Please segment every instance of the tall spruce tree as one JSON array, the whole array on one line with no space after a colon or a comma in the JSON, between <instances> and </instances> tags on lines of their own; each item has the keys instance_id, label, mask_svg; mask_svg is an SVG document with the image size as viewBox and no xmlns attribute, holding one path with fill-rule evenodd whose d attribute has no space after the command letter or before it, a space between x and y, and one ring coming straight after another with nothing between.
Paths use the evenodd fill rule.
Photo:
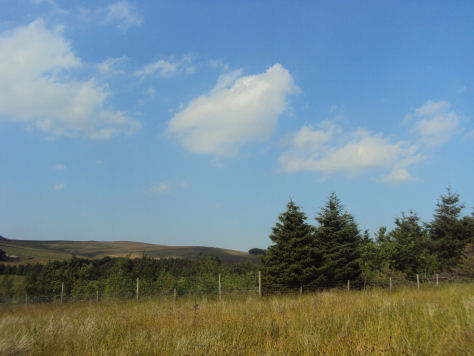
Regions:
<instances>
[{"instance_id":1,"label":"tall spruce tree","mask_svg":"<svg viewBox=\"0 0 474 356\"><path fill-rule=\"evenodd\" d=\"M436 205L436 207L433 221L428 225L431 241L431 249L433 253L437 255L443 269L450 269L458 263L465 245L469 240L469 235L463 226L460 215L464 205L460 203L459 195L454 193L448 187L446 195L441 195L440 200Z\"/></svg>"},{"instance_id":2,"label":"tall spruce tree","mask_svg":"<svg viewBox=\"0 0 474 356\"><path fill-rule=\"evenodd\" d=\"M357 225L354 220L353 216L345 212L342 204L334 192L332 193L324 208L320 212L316 218L319 226L315 228L315 237L318 247L323 253L324 260L323 265L319 270L319 277L320 283L324 282L329 286L334 283L336 284L349 280L356 281L360 278L361 270L360 264L362 239Z\"/></svg>"},{"instance_id":3,"label":"tall spruce tree","mask_svg":"<svg viewBox=\"0 0 474 356\"><path fill-rule=\"evenodd\" d=\"M270 237L274 244L267 249L266 256L262 256L263 268L263 282L266 289L274 290L275 289L282 290L296 288L310 284L315 279L315 275L318 263L321 257L317 252L313 243L311 231L312 227L306 223L306 216L294 202L290 201L287 205L287 210L279 216L279 220L273 228Z\"/></svg>"},{"instance_id":4,"label":"tall spruce tree","mask_svg":"<svg viewBox=\"0 0 474 356\"><path fill-rule=\"evenodd\" d=\"M420 223L420 219L414 211L410 210L408 215L402 213L401 217L395 219L395 227L388 235L393 244L392 257L393 268L406 274L408 278L414 278L415 275L421 273L433 273L438 267L437 259L434 255L430 254L429 247L429 240L427 232L423 225Z\"/></svg>"}]
</instances>

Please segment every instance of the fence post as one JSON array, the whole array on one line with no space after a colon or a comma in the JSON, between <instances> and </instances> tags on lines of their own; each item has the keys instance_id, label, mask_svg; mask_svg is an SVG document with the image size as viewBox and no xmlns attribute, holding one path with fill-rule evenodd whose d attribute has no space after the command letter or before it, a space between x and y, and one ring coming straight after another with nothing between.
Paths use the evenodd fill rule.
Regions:
<instances>
[{"instance_id":1,"label":"fence post","mask_svg":"<svg viewBox=\"0 0 474 356\"><path fill-rule=\"evenodd\" d=\"M416 275L417 279L417 286L419 290L420 287L420 283L419 274Z\"/></svg>"},{"instance_id":2,"label":"fence post","mask_svg":"<svg viewBox=\"0 0 474 356\"><path fill-rule=\"evenodd\" d=\"M138 301L139 297L139 279L137 276L136 285L136 298Z\"/></svg>"},{"instance_id":3,"label":"fence post","mask_svg":"<svg viewBox=\"0 0 474 356\"><path fill-rule=\"evenodd\" d=\"M261 280L261 271L258 271L258 279L259 293L259 297L262 297L262 293Z\"/></svg>"},{"instance_id":4,"label":"fence post","mask_svg":"<svg viewBox=\"0 0 474 356\"><path fill-rule=\"evenodd\" d=\"M29 294L25 293L25 303L27 306L28 302L28 295Z\"/></svg>"},{"instance_id":5,"label":"fence post","mask_svg":"<svg viewBox=\"0 0 474 356\"><path fill-rule=\"evenodd\" d=\"M219 294L219 299L220 301L222 296L221 289L221 275L219 272L218 276L218 280Z\"/></svg>"},{"instance_id":6,"label":"fence post","mask_svg":"<svg viewBox=\"0 0 474 356\"><path fill-rule=\"evenodd\" d=\"M436 274L436 286L439 286L439 274Z\"/></svg>"},{"instance_id":7,"label":"fence post","mask_svg":"<svg viewBox=\"0 0 474 356\"><path fill-rule=\"evenodd\" d=\"M60 302L63 303L64 291L64 283L62 283L61 286L61 293Z\"/></svg>"},{"instance_id":8,"label":"fence post","mask_svg":"<svg viewBox=\"0 0 474 356\"><path fill-rule=\"evenodd\" d=\"M392 277L389 277L389 287L391 291L392 289Z\"/></svg>"},{"instance_id":9,"label":"fence post","mask_svg":"<svg viewBox=\"0 0 474 356\"><path fill-rule=\"evenodd\" d=\"M96 302L99 302L99 292L97 288L96 293Z\"/></svg>"},{"instance_id":10,"label":"fence post","mask_svg":"<svg viewBox=\"0 0 474 356\"><path fill-rule=\"evenodd\" d=\"M348 280L347 283L347 288L349 292L350 290L350 280Z\"/></svg>"},{"instance_id":11,"label":"fence post","mask_svg":"<svg viewBox=\"0 0 474 356\"><path fill-rule=\"evenodd\" d=\"M300 284L300 288L299 292L300 296L302 296L303 288L302 284Z\"/></svg>"},{"instance_id":12,"label":"fence post","mask_svg":"<svg viewBox=\"0 0 474 356\"><path fill-rule=\"evenodd\" d=\"M175 287L174 289L174 293L173 296L176 301L177 294L177 291Z\"/></svg>"}]
</instances>

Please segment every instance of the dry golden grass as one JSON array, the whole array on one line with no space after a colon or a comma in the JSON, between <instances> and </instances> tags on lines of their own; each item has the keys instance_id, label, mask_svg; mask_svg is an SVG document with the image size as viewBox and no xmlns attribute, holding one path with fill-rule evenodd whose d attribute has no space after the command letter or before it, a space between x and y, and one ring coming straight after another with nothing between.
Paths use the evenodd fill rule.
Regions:
<instances>
[{"instance_id":1,"label":"dry golden grass","mask_svg":"<svg viewBox=\"0 0 474 356\"><path fill-rule=\"evenodd\" d=\"M52 354L85 355L317 355L469 355L474 349L473 334L474 283L425 289L374 290L357 292L331 291L311 295L225 299L221 301L201 299L155 299L143 301L109 302L54 305L4 306L0 308L0 353L7 354L48 355Z\"/></svg>"}]
</instances>

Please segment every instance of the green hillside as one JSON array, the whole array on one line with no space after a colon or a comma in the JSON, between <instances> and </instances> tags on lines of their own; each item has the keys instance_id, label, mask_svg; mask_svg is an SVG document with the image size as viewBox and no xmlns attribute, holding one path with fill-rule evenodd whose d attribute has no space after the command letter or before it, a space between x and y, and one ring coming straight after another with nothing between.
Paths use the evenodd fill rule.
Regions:
<instances>
[{"instance_id":1,"label":"green hillside","mask_svg":"<svg viewBox=\"0 0 474 356\"><path fill-rule=\"evenodd\" d=\"M0 249L4 250L9 255L18 257L20 261L8 263L44 263L50 260L68 260L74 253L77 257L92 258L101 258L106 256L115 257L130 257L134 258L141 257L143 254L157 258L185 258L192 259L197 258L202 254L211 254L219 257L223 262L242 262L246 261L255 262L258 260L256 256L240 251L210 247L194 246L168 246L162 245L128 241L71 241L55 240L45 241L7 239L0 236Z\"/></svg>"}]
</instances>

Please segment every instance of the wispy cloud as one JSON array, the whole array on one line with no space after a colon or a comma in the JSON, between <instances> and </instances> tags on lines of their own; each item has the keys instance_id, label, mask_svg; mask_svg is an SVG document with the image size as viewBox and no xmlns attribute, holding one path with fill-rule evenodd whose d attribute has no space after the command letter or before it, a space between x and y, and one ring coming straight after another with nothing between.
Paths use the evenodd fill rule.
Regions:
<instances>
[{"instance_id":1,"label":"wispy cloud","mask_svg":"<svg viewBox=\"0 0 474 356\"><path fill-rule=\"evenodd\" d=\"M385 182L392 183L396 183L414 181L420 181L420 179L412 176L406 169L400 168L402 169L397 169L387 174L382 175L380 181Z\"/></svg>"},{"instance_id":2,"label":"wispy cloud","mask_svg":"<svg viewBox=\"0 0 474 356\"><path fill-rule=\"evenodd\" d=\"M63 170L67 167L63 164L56 164L54 167L55 170Z\"/></svg>"},{"instance_id":3,"label":"wispy cloud","mask_svg":"<svg viewBox=\"0 0 474 356\"><path fill-rule=\"evenodd\" d=\"M65 184L64 184L60 183L62 184L57 184L53 186L53 190L61 190L65 188Z\"/></svg>"},{"instance_id":4,"label":"wispy cloud","mask_svg":"<svg viewBox=\"0 0 474 356\"><path fill-rule=\"evenodd\" d=\"M448 142L454 135L460 126L461 120L459 116L455 111L451 110L451 104L446 101L440 101L436 102L429 99L425 104L406 115L404 122L412 124L411 132L419 137L419 140L425 145L429 147L434 147Z\"/></svg>"},{"instance_id":5,"label":"wispy cloud","mask_svg":"<svg viewBox=\"0 0 474 356\"><path fill-rule=\"evenodd\" d=\"M165 192L170 190L170 188L167 184L161 183L160 184L156 184L151 186L150 189L151 192Z\"/></svg>"},{"instance_id":6,"label":"wispy cloud","mask_svg":"<svg viewBox=\"0 0 474 356\"><path fill-rule=\"evenodd\" d=\"M241 77L239 72L221 76L213 90L193 100L172 118L168 126L168 131L177 138L182 145L191 152L221 156L231 156L237 153L239 144L249 141L259 141L266 140L276 128L278 117L287 109L287 99L288 95L299 92L290 73L279 64L275 64L264 73Z\"/></svg>"},{"instance_id":7,"label":"wispy cloud","mask_svg":"<svg viewBox=\"0 0 474 356\"><path fill-rule=\"evenodd\" d=\"M474 139L474 129L473 129L469 131L464 135L464 138L470 140Z\"/></svg>"},{"instance_id":8,"label":"wispy cloud","mask_svg":"<svg viewBox=\"0 0 474 356\"><path fill-rule=\"evenodd\" d=\"M30 0L31 3L35 5L39 5L44 3L48 4L52 6L54 6L57 4L52 0Z\"/></svg>"},{"instance_id":9,"label":"wispy cloud","mask_svg":"<svg viewBox=\"0 0 474 356\"><path fill-rule=\"evenodd\" d=\"M175 60L171 57L167 59L161 59L152 63L146 65L141 69L134 72L134 75L140 78L141 81L148 77L169 77L175 74L181 73L190 74L196 71L196 67L192 63L192 57L188 55L183 57L179 60Z\"/></svg>"},{"instance_id":10,"label":"wispy cloud","mask_svg":"<svg viewBox=\"0 0 474 356\"><path fill-rule=\"evenodd\" d=\"M36 20L28 25L0 34L0 119L24 123L28 126L32 125L47 134L50 139L60 136L80 136L92 139L104 140L119 134L131 134L139 128L140 124L123 112L113 110L106 102L111 90L105 85L101 85L93 78L86 80L73 79L74 71L82 66L81 60L73 53L70 42L58 31L48 29L42 20Z\"/></svg>"},{"instance_id":11,"label":"wispy cloud","mask_svg":"<svg viewBox=\"0 0 474 356\"><path fill-rule=\"evenodd\" d=\"M101 74L106 75L110 75L123 74L125 73L123 67L126 61L127 61L127 57L121 56L123 57L112 58L108 58L102 62L98 64L98 69Z\"/></svg>"},{"instance_id":12,"label":"wispy cloud","mask_svg":"<svg viewBox=\"0 0 474 356\"><path fill-rule=\"evenodd\" d=\"M99 11L103 11L105 15L104 20L105 23L111 23L116 24L117 28L121 30L125 31L132 27L139 26L143 25L143 19L136 8L127 1L120 1L110 5L105 9Z\"/></svg>"}]
</instances>

